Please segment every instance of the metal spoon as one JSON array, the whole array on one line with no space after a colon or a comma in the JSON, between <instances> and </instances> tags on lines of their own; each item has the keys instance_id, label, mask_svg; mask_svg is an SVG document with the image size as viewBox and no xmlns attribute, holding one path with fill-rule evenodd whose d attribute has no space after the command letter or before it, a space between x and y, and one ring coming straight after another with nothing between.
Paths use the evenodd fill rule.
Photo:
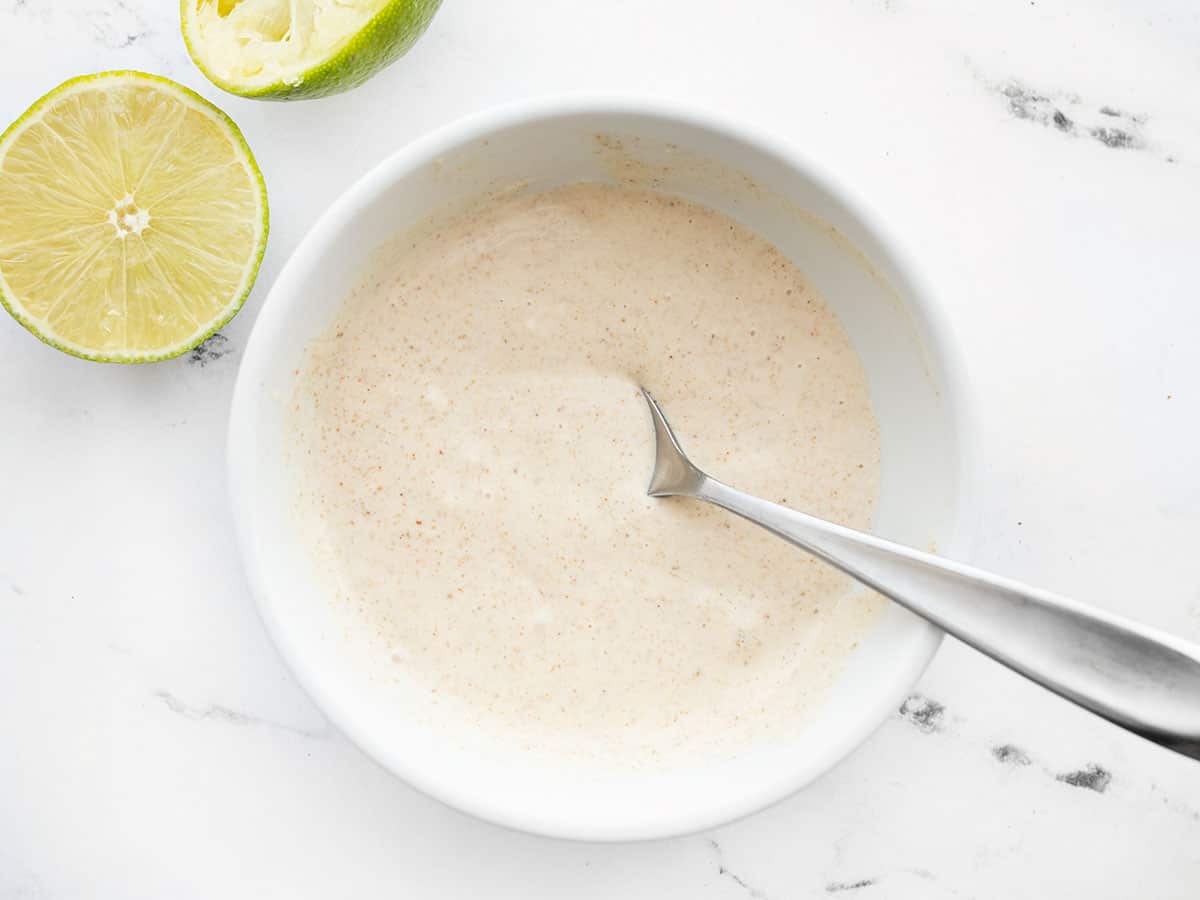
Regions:
<instances>
[{"instance_id":1,"label":"metal spoon","mask_svg":"<svg viewBox=\"0 0 1200 900\"><path fill-rule=\"evenodd\" d=\"M657 401L643 388L654 424L657 456L647 494L653 497L680 496L701 499L741 516L831 564L994 659L1065 698L1138 735L1194 759L1200 759L1200 647L1144 625L1020 583L838 525L750 495L715 480L693 465L683 452Z\"/></svg>"}]
</instances>

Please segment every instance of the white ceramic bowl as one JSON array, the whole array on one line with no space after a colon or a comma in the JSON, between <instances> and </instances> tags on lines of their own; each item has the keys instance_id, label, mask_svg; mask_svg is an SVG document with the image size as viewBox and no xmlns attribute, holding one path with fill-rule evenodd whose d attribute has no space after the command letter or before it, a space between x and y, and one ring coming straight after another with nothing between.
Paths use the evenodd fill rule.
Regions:
<instances>
[{"instance_id":1,"label":"white ceramic bowl","mask_svg":"<svg viewBox=\"0 0 1200 900\"><path fill-rule=\"evenodd\" d=\"M372 248L436 210L468 201L496 185L525 180L534 188L578 180L608 181L630 178L715 208L750 226L792 258L838 314L865 365L882 434L882 484L875 529L880 535L954 556L966 551L963 509L969 431L962 399L964 373L946 327L915 267L868 209L823 168L792 147L696 113L638 100L572 97L511 105L460 121L404 147L358 182L319 220L287 264L262 308L243 360L233 403L229 450L232 500L245 564L266 625L291 670L330 719L367 753L410 784L462 810L504 825L545 835L594 840L649 839L694 831L731 821L785 797L832 767L896 710L931 658L941 640L939 631L893 605L867 634L799 740L788 746L752 749L736 759L663 773L603 774L497 755L457 744L399 714L393 697L353 664L339 623L296 530L288 485L285 407L303 348L330 320L340 299L360 277Z\"/></svg>"}]
</instances>

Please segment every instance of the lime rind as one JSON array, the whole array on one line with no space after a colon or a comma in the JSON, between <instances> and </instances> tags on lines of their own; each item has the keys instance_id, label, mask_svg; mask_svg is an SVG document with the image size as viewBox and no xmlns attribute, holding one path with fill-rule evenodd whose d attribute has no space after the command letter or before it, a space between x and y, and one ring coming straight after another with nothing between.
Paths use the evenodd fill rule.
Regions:
<instances>
[{"instance_id":1,"label":"lime rind","mask_svg":"<svg viewBox=\"0 0 1200 900\"><path fill-rule=\"evenodd\" d=\"M40 98L0 134L0 163L4 158L12 141L35 121L48 105L84 85L122 79L143 79L155 82L176 95L197 110L215 120L231 137L257 189L260 229L253 258L246 267L237 294L228 306L198 335L151 353L99 353L47 333L22 312L21 304L14 296L0 267L0 304L23 327L44 343L66 354L90 361L112 363L150 363L177 357L197 347L230 321L243 307L252 290L264 256L269 232L269 207L265 179L242 132L230 117L198 93L165 77L136 70L114 70L78 76L67 80Z\"/></svg>"},{"instance_id":2,"label":"lime rind","mask_svg":"<svg viewBox=\"0 0 1200 900\"><path fill-rule=\"evenodd\" d=\"M232 94L246 98L284 101L320 98L345 91L361 85L405 54L424 33L443 0L391 0L369 19L346 41L337 45L325 55L291 77L260 86L239 84L214 72L198 48L201 41L196 31L194 14L196 0L181 0L182 35L190 57L205 76L216 86Z\"/></svg>"}]
</instances>

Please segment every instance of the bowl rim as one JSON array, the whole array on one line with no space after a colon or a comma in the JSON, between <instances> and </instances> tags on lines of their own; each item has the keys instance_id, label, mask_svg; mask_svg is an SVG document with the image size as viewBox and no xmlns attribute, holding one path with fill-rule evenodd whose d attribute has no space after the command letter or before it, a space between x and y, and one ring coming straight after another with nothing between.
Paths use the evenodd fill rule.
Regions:
<instances>
[{"instance_id":1,"label":"bowl rim","mask_svg":"<svg viewBox=\"0 0 1200 900\"><path fill-rule=\"evenodd\" d=\"M260 308L239 367L232 400L227 445L228 490L240 556L262 622L290 674L337 729L380 766L419 791L465 813L499 825L547 837L594 841L648 840L685 835L732 822L777 804L831 769L876 731L907 697L939 649L943 633L931 624L915 635L915 648L904 672L831 741L813 763L792 770L757 791L713 809L703 818L658 814L650 822L621 826L589 824L585 816L562 821L532 815L459 788L450 780L426 769L405 765L368 724L355 719L325 687L319 672L308 664L273 603L256 550L252 478L256 454L257 402L283 310L302 286L292 284L301 260L320 253L365 206L423 164L501 130L544 120L584 115L634 117L671 122L746 144L786 165L838 200L850 218L874 239L907 286L906 306L927 337L926 352L941 368L940 394L956 444L958 479L948 538L939 551L963 560L971 551L976 535L974 471L977 442L976 425L967 400L970 382L959 343L923 269L881 216L839 175L792 144L738 118L676 101L637 95L587 92L559 94L513 101L462 117L412 140L372 167L328 206L303 237L281 269Z\"/></svg>"}]
</instances>

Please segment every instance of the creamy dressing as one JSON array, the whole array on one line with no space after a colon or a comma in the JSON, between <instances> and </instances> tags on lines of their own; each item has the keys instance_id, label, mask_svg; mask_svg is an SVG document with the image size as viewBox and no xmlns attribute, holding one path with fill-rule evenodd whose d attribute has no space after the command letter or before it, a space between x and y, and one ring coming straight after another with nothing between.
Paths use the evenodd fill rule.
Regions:
<instances>
[{"instance_id":1,"label":"creamy dressing","mask_svg":"<svg viewBox=\"0 0 1200 900\"><path fill-rule=\"evenodd\" d=\"M656 392L697 464L739 487L853 527L869 527L878 486L879 438L862 367L837 319L789 260L758 236L717 212L654 192L581 183L545 192L498 196L462 215L434 219L394 242L369 278L345 299L332 326L309 346L294 398L293 426L300 514L314 524L313 552L328 569L342 616L397 678L422 690L445 722L457 722L479 739L627 764L736 752L755 741L795 734L878 609L879 601L808 555L729 514L691 500L650 500L644 493L653 458L651 426L638 384Z\"/></svg>"}]
</instances>

